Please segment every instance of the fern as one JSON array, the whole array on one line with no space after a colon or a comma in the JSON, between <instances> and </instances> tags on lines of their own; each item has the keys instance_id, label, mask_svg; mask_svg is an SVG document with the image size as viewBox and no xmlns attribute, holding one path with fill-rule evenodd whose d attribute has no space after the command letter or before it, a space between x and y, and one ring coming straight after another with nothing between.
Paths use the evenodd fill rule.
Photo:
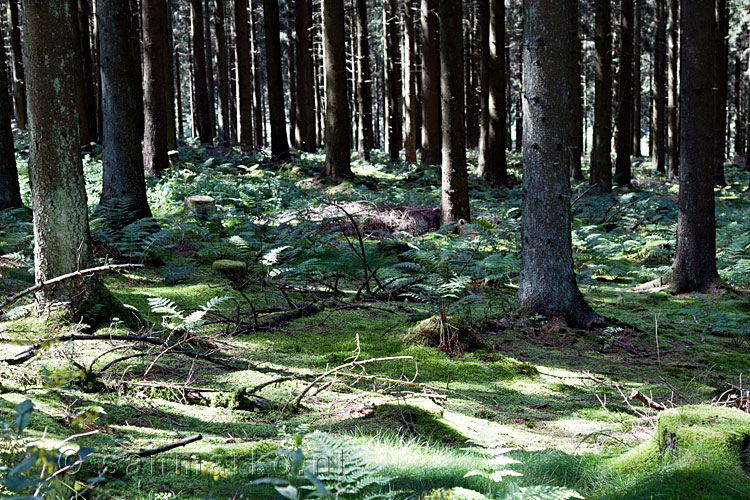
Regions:
<instances>
[{"instance_id":1,"label":"fern","mask_svg":"<svg viewBox=\"0 0 750 500\"><path fill-rule=\"evenodd\" d=\"M189 331L195 331L205 323L204 316L232 297L225 296L212 298L208 301L197 310L188 314L178 308L175 302L169 299L161 297L157 298L147 298L152 313L163 315L162 321L164 326L172 330Z\"/></svg>"}]
</instances>

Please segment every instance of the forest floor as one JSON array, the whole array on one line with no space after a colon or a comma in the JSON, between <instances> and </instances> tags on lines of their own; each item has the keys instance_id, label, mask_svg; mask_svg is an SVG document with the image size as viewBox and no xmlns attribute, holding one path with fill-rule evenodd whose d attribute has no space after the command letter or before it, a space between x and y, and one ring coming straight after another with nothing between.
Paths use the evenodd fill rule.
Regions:
<instances>
[{"instance_id":1,"label":"forest floor","mask_svg":"<svg viewBox=\"0 0 750 500\"><path fill-rule=\"evenodd\" d=\"M467 448L467 441L512 449L516 484L565 486L590 499L750 499L750 479L737 458L673 454L652 448L658 413L627 397L634 389L668 407L712 403L750 372L750 288L749 173L738 165L727 165L728 188L717 189L718 259L721 277L732 289L717 295L673 295L667 290L636 291L636 287L665 273L674 254L677 186L654 174L648 162L634 164L635 187L606 195L586 192L587 184L574 182L573 248L580 288L591 305L608 319L608 326L591 331L572 330L541 317L522 318L513 306L518 272L521 185L492 189L470 175L473 225L437 228L440 168L389 163L375 153L372 162L354 161L355 180L333 187L322 186L317 178L323 155L301 155L281 167L227 150L181 147L179 163L161 179L149 179L149 200L156 219L123 227L116 222L127 215L127 202L96 209L101 183L100 150L87 154L84 162L98 263L139 262L145 267L108 273L103 280L118 299L140 313L141 335L169 340L170 349L122 340L72 340L50 344L24 364L0 363L2 417L12 422L16 405L29 398L35 403L28 434L54 444L77 432L99 432L70 441L96 450L76 476L66 475L65 484L76 489L107 467L89 498L153 499L279 498L271 487L249 483L271 473L253 467L270 450L293 447L292 435L319 429L342 439L348 449L359 449L367 476L387 478L389 487L415 497L439 488L465 487L487 492L486 480L464 474L486 466L486 458ZM0 211L0 293L9 294L31 286L32 226L28 210ZM21 303L0 322L0 358L11 360L36 340L72 333L86 336L93 328L29 316L30 305ZM445 318L443 336L414 341L414 325L435 315ZM144 460L130 454L200 433L203 439ZM96 333L130 335L125 317L99 325ZM207 208L185 208L184 198L197 195L211 196ZM26 147L20 139L18 157L27 202ZM445 353L446 332L457 332L462 347ZM314 383L316 375L354 360L353 364ZM520 157L508 156L514 178L520 179ZM180 353L186 349L220 361L214 363ZM87 322L95 324L108 305L102 305ZM253 391L254 387L277 378L289 378ZM233 272L227 260L243 263Z\"/></svg>"}]
</instances>

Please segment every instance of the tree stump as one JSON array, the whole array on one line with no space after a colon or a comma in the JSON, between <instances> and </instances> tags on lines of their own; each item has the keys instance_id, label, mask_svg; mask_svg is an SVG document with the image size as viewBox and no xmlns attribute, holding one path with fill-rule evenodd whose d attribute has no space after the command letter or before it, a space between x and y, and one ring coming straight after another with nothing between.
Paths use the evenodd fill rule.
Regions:
<instances>
[{"instance_id":1,"label":"tree stump","mask_svg":"<svg viewBox=\"0 0 750 500\"><path fill-rule=\"evenodd\" d=\"M184 198L184 203L185 209L194 213L200 216L207 216L211 210L215 205L215 201L212 197L204 195L192 195Z\"/></svg>"}]
</instances>

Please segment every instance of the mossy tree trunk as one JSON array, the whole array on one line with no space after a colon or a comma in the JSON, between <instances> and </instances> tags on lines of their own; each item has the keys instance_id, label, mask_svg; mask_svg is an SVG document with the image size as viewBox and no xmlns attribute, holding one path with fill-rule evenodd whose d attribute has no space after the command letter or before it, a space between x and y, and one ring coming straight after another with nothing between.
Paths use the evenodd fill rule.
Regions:
<instances>
[{"instance_id":1,"label":"mossy tree trunk","mask_svg":"<svg viewBox=\"0 0 750 500\"><path fill-rule=\"evenodd\" d=\"M26 69L30 127L29 172L34 218L34 258L36 283L92 266L93 258L88 223L87 201L80 150L80 138L78 125L77 88L78 40L75 34L75 15L71 2L40 2L33 0L24 0L24 60ZM40 291L36 296L36 311L41 314L63 305L65 309L75 313L86 299L90 288L90 281L74 279Z\"/></svg>"},{"instance_id":2,"label":"mossy tree trunk","mask_svg":"<svg viewBox=\"0 0 750 500\"><path fill-rule=\"evenodd\" d=\"M441 220L443 224L456 221L470 221L470 214L466 158L466 141L463 46L462 27L463 22L462 9L462 1L452 0L439 0L440 34L442 135L442 175L441 198Z\"/></svg>"},{"instance_id":3,"label":"mossy tree trunk","mask_svg":"<svg viewBox=\"0 0 750 500\"><path fill-rule=\"evenodd\" d=\"M524 53L525 72L523 81L524 105L523 163L524 167L521 241L522 239L521 266L518 294L518 305L528 314L538 314L565 319L569 324L588 326L602 320L586 303L577 286L573 265L571 243L570 174L564 167L568 134L568 92L557 85L565 71L567 55L567 22L561 22L568 15L568 4L554 0L528 0L525 4Z\"/></svg>"},{"instance_id":4,"label":"mossy tree trunk","mask_svg":"<svg viewBox=\"0 0 750 500\"><path fill-rule=\"evenodd\" d=\"M324 176L333 183L337 182L352 175L350 164L350 148L351 126L348 113L348 99L345 42L344 9L343 0L323 0L323 40L325 51L324 67L326 84L325 139L325 147L326 155Z\"/></svg>"},{"instance_id":5,"label":"mossy tree trunk","mask_svg":"<svg viewBox=\"0 0 750 500\"><path fill-rule=\"evenodd\" d=\"M438 8L439 0L421 0L422 57L422 144L421 159L422 163L430 165L439 163L441 159L441 115L440 92L440 46Z\"/></svg>"},{"instance_id":6,"label":"mossy tree trunk","mask_svg":"<svg viewBox=\"0 0 750 500\"><path fill-rule=\"evenodd\" d=\"M713 116L715 108L715 75L712 70L715 64L715 41L716 23L711 22L715 5L705 0L681 11L682 38L680 75L681 101L680 119L681 123L681 156L676 253L672 271L673 275L672 288L679 293L711 290L717 283L715 216L714 179L715 170L714 155L715 135L723 133L715 128L712 120L705 118Z\"/></svg>"},{"instance_id":7,"label":"mossy tree trunk","mask_svg":"<svg viewBox=\"0 0 750 500\"><path fill-rule=\"evenodd\" d=\"M266 43L266 60L267 82L270 123L272 157L274 161L284 162L290 160L290 152L286 126L284 98L284 89L280 35L280 23L279 2L275 0L264 0L264 23Z\"/></svg>"},{"instance_id":8,"label":"mossy tree trunk","mask_svg":"<svg viewBox=\"0 0 750 500\"><path fill-rule=\"evenodd\" d=\"M138 95L137 89L142 84L131 70L135 63L130 44L130 23L131 15L129 3L118 0L98 0L97 19L100 41L100 64L102 88L102 115L104 126L102 169L102 192L100 202L102 204L118 199L128 198L133 220L152 216L147 201L141 142L141 126L137 109L141 104L133 99L132 95Z\"/></svg>"}]
</instances>

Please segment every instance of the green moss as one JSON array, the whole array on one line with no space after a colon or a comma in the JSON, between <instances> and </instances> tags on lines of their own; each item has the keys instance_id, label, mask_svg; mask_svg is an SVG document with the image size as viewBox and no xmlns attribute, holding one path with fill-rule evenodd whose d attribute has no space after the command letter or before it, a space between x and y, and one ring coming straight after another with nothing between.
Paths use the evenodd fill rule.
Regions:
<instances>
[{"instance_id":1,"label":"green moss","mask_svg":"<svg viewBox=\"0 0 750 500\"><path fill-rule=\"evenodd\" d=\"M444 319L437 315L421 321L411 328L404 338L405 342L436 348L446 349L450 352L458 351L463 352L470 352L483 347L483 342L474 332L468 323L461 318L452 316ZM455 340L460 346L460 350L453 347ZM451 339L452 335L456 338Z\"/></svg>"}]
</instances>

